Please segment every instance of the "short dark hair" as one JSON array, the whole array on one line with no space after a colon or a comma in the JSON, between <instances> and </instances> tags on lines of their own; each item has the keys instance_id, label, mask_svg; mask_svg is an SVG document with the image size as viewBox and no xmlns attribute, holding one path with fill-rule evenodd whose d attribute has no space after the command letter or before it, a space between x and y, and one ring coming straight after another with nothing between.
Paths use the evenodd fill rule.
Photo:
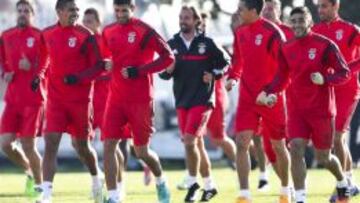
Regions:
<instances>
[{"instance_id":1,"label":"short dark hair","mask_svg":"<svg viewBox=\"0 0 360 203\"><path fill-rule=\"evenodd\" d=\"M281 1L279 0L265 0L265 2L276 3L274 4L280 5L281 8Z\"/></svg>"},{"instance_id":2,"label":"short dark hair","mask_svg":"<svg viewBox=\"0 0 360 203\"><path fill-rule=\"evenodd\" d=\"M115 5L135 5L135 0L114 0L113 3Z\"/></svg>"},{"instance_id":3,"label":"short dark hair","mask_svg":"<svg viewBox=\"0 0 360 203\"><path fill-rule=\"evenodd\" d=\"M329 2L333 5L340 4L340 0L329 0Z\"/></svg>"},{"instance_id":4,"label":"short dark hair","mask_svg":"<svg viewBox=\"0 0 360 203\"><path fill-rule=\"evenodd\" d=\"M75 0L57 0L55 8L57 9L55 10L63 10L65 8L66 4L75 2Z\"/></svg>"},{"instance_id":5,"label":"short dark hair","mask_svg":"<svg viewBox=\"0 0 360 203\"><path fill-rule=\"evenodd\" d=\"M290 16L292 16L296 14L300 14L309 15L311 16L311 14L308 8L304 6L302 7L297 7L293 8L291 12L290 11Z\"/></svg>"},{"instance_id":6,"label":"short dark hair","mask_svg":"<svg viewBox=\"0 0 360 203\"><path fill-rule=\"evenodd\" d=\"M260 14L263 9L264 5L264 0L242 0L245 4L245 6L249 9L255 9L258 15L259 14Z\"/></svg>"},{"instance_id":7,"label":"short dark hair","mask_svg":"<svg viewBox=\"0 0 360 203\"><path fill-rule=\"evenodd\" d=\"M33 14L35 13L33 5L27 0L19 0L16 4L16 8L21 5L25 5L29 6L30 10Z\"/></svg>"},{"instance_id":8,"label":"short dark hair","mask_svg":"<svg viewBox=\"0 0 360 203\"><path fill-rule=\"evenodd\" d=\"M100 23L101 22L99 12L94 8L89 8L85 10L84 15L94 15L96 21Z\"/></svg>"}]
</instances>

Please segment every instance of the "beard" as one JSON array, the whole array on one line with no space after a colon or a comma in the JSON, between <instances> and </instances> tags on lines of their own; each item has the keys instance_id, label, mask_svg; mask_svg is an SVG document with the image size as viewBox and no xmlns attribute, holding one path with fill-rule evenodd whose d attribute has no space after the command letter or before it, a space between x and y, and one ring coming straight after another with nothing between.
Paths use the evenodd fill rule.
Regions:
<instances>
[{"instance_id":1,"label":"beard","mask_svg":"<svg viewBox=\"0 0 360 203\"><path fill-rule=\"evenodd\" d=\"M26 17L21 16L19 17L18 17L17 21L17 25L20 27L24 27L28 25L29 23L29 22L26 18Z\"/></svg>"}]
</instances>

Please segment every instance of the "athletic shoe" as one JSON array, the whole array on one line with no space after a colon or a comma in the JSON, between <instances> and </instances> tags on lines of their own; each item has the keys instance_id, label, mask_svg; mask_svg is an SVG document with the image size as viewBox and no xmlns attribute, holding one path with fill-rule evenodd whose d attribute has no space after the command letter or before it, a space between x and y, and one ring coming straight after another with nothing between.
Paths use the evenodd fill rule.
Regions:
<instances>
[{"instance_id":1,"label":"athletic shoe","mask_svg":"<svg viewBox=\"0 0 360 203\"><path fill-rule=\"evenodd\" d=\"M251 200L248 199L243 197L239 197L236 199L236 203L251 203Z\"/></svg>"},{"instance_id":2,"label":"athletic shoe","mask_svg":"<svg viewBox=\"0 0 360 203\"><path fill-rule=\"evenodd\" d=\"M267 180L259 180L258 187L258 191L262 191L261 192L265 191L269 189L269 184Z\"/></svg>"},{"instance_id":3,"label":"athletic shoe","mask_svg":"<svg viewBox=\"0 0 360 203\"><path fill-rule=\"evenodd\" d=\"M279 199L279 203L291 203L291 198L289 196L285 195L280 195Z\"/></svg>"},{"instance_id":4,"label":"athletic shoe","mask_svg":"<svg viewBox=\"0 0 360 203\"><path fill-rule=\"evenodd\" d=\"M200 202L207 202L209 201L218 194L218 190L217 192L216 188L214 188L210 190L203 190L203 192Z\"/></svg>"},{"instance_id":5,"label":"athletic shoe","mask_svg":"<svg viewBox=\"0 0 360 203\"><path fill-rule=\"evenodd\" d=\"M189 189L190 186L188 185L186 177L182 180L182 182L178 184L177 185L177 189L180 190L185 190Z\"/></svg>"},{"instance_id":6,"label":"athletic shoe","mask_svg":"<svg viewBox=\"0 0 360 203\"><path fill-rule=\"evenodd\" d=\"M360 191L357 185L351 185L350 188L350 196L354 197L355 196L359 195Z\"/></svg>"},{"instance_id":7,"label":"athletic shoe","mask_svg":"<svg viewBox=\"0 0 360 203\"><path fill-rule=\"evenodd\" d=\"M100 185L93 184L92 187L92 198L93 198L95 203L102 203L104 199L103 188L104 184L104 180L102 179L99 181L101 182Z\"/></svg>"},{"instance_id":8,"label":"athletic shoe","mask_svg":"<svg viewBox=\"0 0 360 203\"><path fill-rule=\"evenodd\" d=\"M116 200L110 199L109 199L104 199L103 203L122 203L117 201Z\"/></svg>"},{"instance_id":9,"label":"athletic shoe","mask_svg":"<svg viewBox=\"0 0 360 203\"><path fill-rule=\"evenodd\" d=\"M28 175L27 176L25 187L25 193L28 197L32 197L35 192L35 181L33 177Z\"/></svg>"},{"instance_id":10,"label":"athletic shoe","mask_svg":"<svg viewBox=\"0 0 360 203\"><path fill-rule=\"evenodd\" d=\"M145 166L143 170L144 175L143 179L144 183L145 186L149 186L152 181L152 173L149 167Z\"/></svg>"},{"instance_id":11,"label":"athletic shoe","mask_svg":"<svg viewBox=\"0 0 360 203\"><path fill-rule=\"evenodd\" d=\"M350 191L348 187L343 187L345 188L336 188L337 192L337 198L336 203L348 203L350 200Z\"/></svg>"},{"instance_id":12,"label":"athletic shoe","mask_svg":"<svg viewBox=\"0 0 360 203\"><path fill-rule=\"evenodd\" d=\"M195 184L192 184L189 188L187 193L185 197L185 202L188 203L192 203L196 201L197 193L200 188L199 184L197 183L193 183Z\"/></svg>"},{"instance_id":13,"label":"athletic shoe","mask_svg":"<svg viewBox=\"0 0 360 203\"><path fill-rule=\"evenodd\" d=\"M161 183L162 184L156 186L157 190L157 194L159 202L160 203L170 203L170 191L167 185L166 186L166 182L165 182Z\"/></svg>"}]
</instances>

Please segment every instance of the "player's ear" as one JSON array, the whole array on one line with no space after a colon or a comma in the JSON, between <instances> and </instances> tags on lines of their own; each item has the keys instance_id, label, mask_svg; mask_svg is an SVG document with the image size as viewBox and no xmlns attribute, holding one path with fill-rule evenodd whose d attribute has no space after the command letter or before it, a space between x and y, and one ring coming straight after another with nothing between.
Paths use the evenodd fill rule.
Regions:
<instances>
[{"instance_id":1,"label":"player's ear","mask_svg":"<svg viewBox=\"0 0 360 203\"><path fill-rule=\"evenodd\" d=\"M132 4L130 6L131 11L134 12L136 7L134 6L136 5Z\"/></svg>"}]
</instances>

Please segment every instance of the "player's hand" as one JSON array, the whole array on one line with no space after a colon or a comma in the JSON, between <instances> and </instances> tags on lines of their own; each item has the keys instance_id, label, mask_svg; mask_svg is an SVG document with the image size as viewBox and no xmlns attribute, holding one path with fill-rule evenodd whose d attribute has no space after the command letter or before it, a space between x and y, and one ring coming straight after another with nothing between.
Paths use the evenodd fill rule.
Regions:
<instances>
[{"instance_id":1,"label":"player's hand","mask_svg":"<svg viewBox=\"0 0 360 203\"><path fill-rule=\"evenodd\" d=\"M277 96L275 94L271 94L267 95L268 94L264 91L263 91L261 92L260 92L256 99L256 104L260 105L264 105L269 107L273 107L277 101Z\"/></svg>"},{"instance_id":2,"label":"player's hand","mask_svg":"<svg viewBox=\"0 0 360 203\"><path fill-rule=\"evenodd\" d=\"M113 68L113 61L109 59L105 59L103 60L104 64L104 69L107 71L111 71Z\"/></svg>"},{"instance_id":3,"label":"player's hand","mask_svg":"<svg viewBox=\"0 0 360 203\"><path fill-rule=\"evenodd\" d=\"M31 90L35 92L36 91L39 89L40 83L40 78L38 77L36 77L32 80L31 85Z\"/></svg>"},{"instance_id":4,"label":"player's hand","mask_svg":"<svg viewBox=\"0 0 360 203\"><path fill-rule=\"evenodd\" d=\"M13 80L14 74L14 72L5 72L3 77L5 82L9 83Z\"/></svg>"},{"instance_id":5,"label":"player's hand","mask_svg":"<svg viewBox=\"0 0 360 203\"><path fill-rule=\"evenodd\" d=\"M29 71L31 67L31 64L29 60L23 52L19 61L19 64L18 65L20 70Z\"/></svg>"},{"instance_id":6,"label":"player's hand","mask_svg":"<svg viewBox=\"0 0 360 203\"><path fill-rule=\"evenodd\" d=\"M123 68L121 71L122 76L126 79L130 79L138 77L138 69L136 67L128 66L130 67Z\"/></svg>"},{"instance_id":7,"label":"player's hand","mask_svg":"<svg viewBox=\"0 0 360 203\"><path fill-rule=\"evenodd\" d=\"M78 83L79 78L75 75L69 74L70 75L66 75L64 78L64 83L70 85L72 85Z\"/></svg>"},{"instance_id":8,"label":"player's hand","mask_svg":"<svg viewBox=\"0 0 360 203\"><path fill-rule=\"evenodd\" d=\"M225 85L225 87L227 91L231 91L232 89L236 84L237 83L236 80L232 79L228 79Z\"/></svg>"},{"instance_id":9,"label":"player's hand","mask_svg":"<svg viewBox=\"0 0 360 203\"><path fill-rule=\"evenodd\" d=\"M168 74L172 74L174 72L175 68L175 63L172 63L166 70L166 71Z\"/></svg>"},{"instance_id":10,"label":"player's hand","mask_svg":"<svg viewBox=\"0 0 360 203\"><path fill-rule=\"evenodd\" d=\"M325 82L323 75L319 72L314 72L316 73L312 73L311 76L311 81L316 85L323 85Z\"/></svg>"},{"instance_id":11,"label":"player's hand","mask_svg":"<svg viewBox=\"0 0 360 203\"><path fill-rule=\"evenodd\" d=\"M203 77L203 82L207 84L211 83L213 81L214 77L212 73L205 71Z\"/></svg>"}]
</instances>

